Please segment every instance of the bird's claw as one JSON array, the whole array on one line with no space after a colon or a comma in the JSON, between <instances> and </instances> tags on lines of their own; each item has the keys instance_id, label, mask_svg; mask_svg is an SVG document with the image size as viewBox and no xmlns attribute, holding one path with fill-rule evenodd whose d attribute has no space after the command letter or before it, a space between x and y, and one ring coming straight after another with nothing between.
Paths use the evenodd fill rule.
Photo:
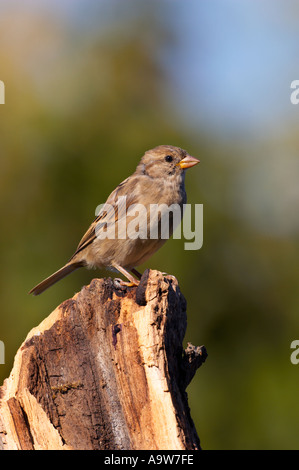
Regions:
<instances>
[{"instance_id":1,"label":"bird's claw","mask_svg":"<svg viewBox=\"0 0 299 470\"><path fill-rule=\"evenodd\" d=\"M125 287L130 287L137 286L139 283L140 282L136 280L136 283L134 283L130 281L123 281L123 280L119 278L115 278L114 281L117 287L123 290L124 290Z\"/></svg>"}]
</instances>

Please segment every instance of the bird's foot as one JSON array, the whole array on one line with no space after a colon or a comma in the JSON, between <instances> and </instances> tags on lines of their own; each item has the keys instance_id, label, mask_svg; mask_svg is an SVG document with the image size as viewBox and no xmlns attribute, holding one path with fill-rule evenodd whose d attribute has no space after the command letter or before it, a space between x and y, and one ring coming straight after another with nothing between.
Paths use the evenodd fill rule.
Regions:
<instances>
[{"instance_id":1,"label":"bird's foot","mask_svg":"<svg viewBox=\"0 0 299 470\"><path fill-rule=\"evenodd\" d=\"M119 288L128 287L138 286L139 285L139 281L135 280L135 282L129 281L123 281L123 280L119 278L116 278L115 277L114 282Z\"/></svg>"},{"instance_id":2,"label":"bird's foot","mask_svg":"<svg viewBox=\"0 0 299 470\"><path fill-rule=\"evenodd\" d=\"M128 279L129 282L118 279L118 280L120 283L120 285L130 287L139 285L139 280L138 280L122 267L121 266L114 263L112 266L115 268Z\"/></svg>"}]
</instances>

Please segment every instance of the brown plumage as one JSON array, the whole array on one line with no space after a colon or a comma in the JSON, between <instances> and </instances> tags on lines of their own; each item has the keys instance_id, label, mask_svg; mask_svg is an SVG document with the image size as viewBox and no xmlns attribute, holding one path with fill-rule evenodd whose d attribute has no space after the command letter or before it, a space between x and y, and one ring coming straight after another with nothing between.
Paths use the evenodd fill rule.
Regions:
<instances>
[{"instance_id":1,"label":"brown plumage","mask_svg":"<svg viewBox=\"0 0 299 470\"><path fill-rule=\"evenodd\" d=\"M39 294L71 272L81 267L107 268L121 272L130 281L130 285L139 283L127 270L133 271L136 276L141 277L134 268L142 264L165 243L166 239L162 238L161 229L161 219L164 210L167 217L167 207L176 204L180 210L179 218L182 218L182 206L186 203L185 178L185 169L196 165L199 161L180 148L167 145L161 145L145 153L137 167L135 173L118 185L108 198L104 206L81 240L74 254L66 265L36 286L29 292L35 295ZM143 210L139 223L139 230L143 231L143 235L133 239L127 235L136 217L136 204L142 204ZM157 227L151 225L150 213L149 209L151 204L165 205L159 214ZM115 233L115 239L104 236L108 229ZM169 236L171 236L174 228L171 216ZM151 229L158 234L157 238L150 238Z\"/></svg>"}]
</instances>

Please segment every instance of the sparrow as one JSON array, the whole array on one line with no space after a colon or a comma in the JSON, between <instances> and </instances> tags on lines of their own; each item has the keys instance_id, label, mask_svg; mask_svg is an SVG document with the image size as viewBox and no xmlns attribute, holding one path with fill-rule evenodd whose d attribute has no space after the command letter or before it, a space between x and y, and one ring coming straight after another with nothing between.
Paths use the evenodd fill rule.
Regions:
<instances>
[{"instance_id":1,"label":"sparrow","mask_svg":"<svg viewBox=\"0 0 299 470\"><path fill-rule=\"evenodd\" d=\"M168 145L161 145L146 151L134 173L118 185L110 195L97 216L84 235L72 257L63 267L34 287L28 294L38 295L70 273L81 267L107 269L118 272L125 276L129 282L122 281L122 285L132 286L138 285L142 275L135 268L142 264L160 248L172 234L174 229L173 214L169 212L169 236L164 237L162 233L161 224L163 212L167 213L167 208L174 205L180 209L179 220L183 215L183 207L187 200L185 188L185 170L198 164L199 160L189 155L186 150ZM161 212L156 212L157 217L153 224L150 215L150 209L157 206L162 207ZM138 220L140 230L136 232L136 209L144 210ZM135 228L130 230L130 236L126 233L132 224ZM151 236L154 231L157 236Z\"/></svg>"}]
</instances>

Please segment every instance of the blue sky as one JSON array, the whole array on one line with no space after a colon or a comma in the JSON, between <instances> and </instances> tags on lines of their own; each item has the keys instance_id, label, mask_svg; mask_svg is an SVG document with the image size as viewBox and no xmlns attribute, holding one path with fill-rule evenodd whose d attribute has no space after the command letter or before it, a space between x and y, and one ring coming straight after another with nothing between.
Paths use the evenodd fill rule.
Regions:
<instances>
[{"instance_id":1,"label":"blue sky","mask_svg":"<svg viewBox=\"0 0 299 470\"><path fill-rule=\"evenodd\" d=\"M299 77L299 50L298 9L294 2L287 2L290 9L286 8L286 1L254 1L250 0L236 1L212 0L208 2L189 1L186 9L186 3L176 1L176 15L172 14L172 21L179 34L179 46L171 51L168 65L173 71L173 77L180 103L188 103L187 114L209 128L222 132L247 134L271 131L273 127L281 127L284 121L289 126L289 120L297 119L299 109L290 104L290 82Z\"/></svg>"}]
</instances>

